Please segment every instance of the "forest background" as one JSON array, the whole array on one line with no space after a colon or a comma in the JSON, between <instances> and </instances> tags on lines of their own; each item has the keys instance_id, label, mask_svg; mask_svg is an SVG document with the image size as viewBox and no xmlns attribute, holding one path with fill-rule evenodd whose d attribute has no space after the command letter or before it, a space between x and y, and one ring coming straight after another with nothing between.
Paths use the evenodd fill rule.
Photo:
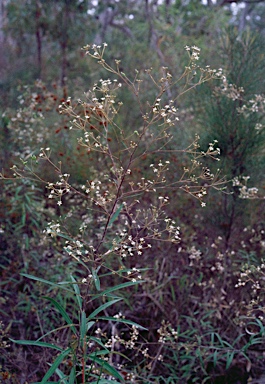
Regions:
<instances>
[{"instance_id":1,"label":"forest background","mask_svg":"<svg viewBox=\"0 0 265 384\"><path fill-rule=\"evenodd\" d=\"M264 99L265 57L265 1L195 0L0 0L0 143L1 195L0 212L1 287L0 380L4 383L225 383L243 383L261 376L264 371L265 335L264 303L265 275L264 169L265 161Z\"/></svg>"}]
</instances>

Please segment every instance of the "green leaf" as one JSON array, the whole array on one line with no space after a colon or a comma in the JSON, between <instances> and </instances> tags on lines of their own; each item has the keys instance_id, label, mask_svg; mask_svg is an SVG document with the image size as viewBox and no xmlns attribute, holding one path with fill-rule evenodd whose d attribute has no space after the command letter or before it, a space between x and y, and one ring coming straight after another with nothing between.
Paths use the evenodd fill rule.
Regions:
<instances>
[{"instance_id":1,"label":"green leaf","mask_svg":"<svg viewBox=\"0 0 265 384\"><path fill-rule=\"evenodd\" d=\"M53 375L60 364L64 359L65 357L71 353L71 349L69 347L68 349L64 351L60 354L57 357L51 366L49 370L48 370L40 383L41 384L47 384L47 380Z\"/></svg>"},{"instance_id":2,"label":"green leaf","mask_svg":"<svg viewBox=\"0 0 265 384\"><path fill-rule=\"evenodd\" d=\"M55 372L59 377L60 379L60 383L65 384L69 384L68 379L67 381L67 377L58 367Z\"/></svg>"},{"instance_id":3,"label":"green leaf","mask_svg":"<svg viewBox=\"0 0 265 384\"><path fill-rule=\"evenodd\" d=\"M123 207L123 204L120 205L120 206L112 216L109 222L109 226L111 226L116 219L117 219Z\"/></svg>"},{"instance_id":4,"label":"green leaf","mask_svg":"<svg viewBox=\"0 0 265 384\"><path fill-rule=\"evenodd\" d=\"M143 327L140 325L130 320L125 319L121 318L110 317L106 316L99 316L101 317L97 317L97 319L104 320L112 321L115 322L119 322L133 326L137 327L138 328L143 330L147 330L147 328Z\"/></svg>"},{"instance_id":5,"label":"green leaf","mask_svg":"<svg viewBox=\"0 0 265 384\"><path fill-rule=\"evenodd\" d=\"M49 343L37 341L25 340L14 340L10 338L9 340L15 343L22 345L30 345L42 347L46 347L58 350L58 351L62 351L62 348L59 347L55 345Z\"/></svg>"},{"instance_id":6,"label":"green leaf","mask_svg":"<svg viewBox=\"0 0 265 384\"><path fill-rule=\"evenodd\" d=\"M138 280L140 281L132 282L132 281L124 283L118 285L107 289L103 291L99 294L93 297L93 299L104 295L104 296L107 295L112 292L118 290L131 286L139 284L144 282L144 280Z\"/></svg>"},{"instance_id":7,"label":"green leaf","mask_svg":"<svg viewBox=\"0 0 265 384\"><path fill-rule=\"evenodd\" d=\"M95 284L96 289L99 291L100 291L100 282L99 278L97 274L97 272L93 267L91 271L92 273L92 274Z\"/></svg>"},{"instance_id":8,"label":"green leaf","mask_svg":"<svg viewBox=\"0 0 265 384\"><path fill-rule=\"evenodd\" d=\"M218 353L216 349L213 354L213 362L215 368L217 365L218 357Z\"/></svg>"},{"instance_id":9,"label":"green leaf","mask_svg":"<svg viewBox=\"0 0 265 384\"><path fill-rule=\"evenodd\" d=\"M74 239L62 233L58 232L57 235L58 236L66 239L70 241L76 241Z\"/></svg>"},{"instance_id":10,"label":"green leaf","mask_svg":"<svg viewBox=\"0 0 265 384\"><path fill-rule=\"evenodd\" d=\"M70 373L69 378L69 384L75 384L76 372L75 366L73 366Z\"/></svg>"},{"instance_id":11,"label":"green leaf","mask_svg":"<svg viewBox=\"0 0 265 384\"><path fill-rule=\"evenodd\" d=\"M105 348L105 346L103 347L106 349L96 351L89 354L89 357L93 358L96 357L100 357L102 355L106 355L113 354L121 356L125 359L131 361L127 356L120 352L116 351L110 351L110 350Z\"/></svg>"},{"instance_id":12,"label":"green leaf","mask_svg":"<svg viewBox=\"0 0 265 384\"><path fill-rule=\"evenodd\" d=\"M77 334L77 331L75 326L74 326L72 321L67 313L63 307L57 301L52 298L48 297L43 297L48 300L52 303L62 316L69 325L72 331L76 334Z\"/></svg>"},{"instance_id":13,"label":"green leaf","mask_svg":"<svg viewBox=\"0 0 265 384\"><path fill-rule=\"evenodd\" d=\"M86 322L86 315L85 311L81 311L81 316L80 333L80 337L82 345L83 345L85 336L86 334L87 329Z\"/></svg>"},{"instance_id":14,"label":"green leaf","mask_svg":"<svg viewBox=\"0 0 265 384\"><path fill-rule=\"evenodd\" d=\"M86 325L86 332L88 332L88 331L95 323L95 321L89 321Z\"/></svg>"},{"instance_id":15,"label":"green leaf","mask_svg":"<svg viewBox=\"0 0 265 384\"><path fill-rule=\"evenodd\" d=\"M227 352L226 367L227 370L230 366L233 360L235 353L235 351L231 351L233 352Z\"/></svg>"},{"instance_id":16,"label":"green leaf","mask_svg":"<svg viewBox=\"0 0 265 384\"><path fill-rule=\"evenodd\" d=\"M101 341L101 340L95 337L91 336L90 335L89 340L92 340L93 341L102 347L103 348L105 348L109 351Z\"/></svg>"},{"instance_id":17,"label":"green leaf","mask_svg":"<svg viewBox=\"0 0 265 384\"><path fill-rule=\"evenodd\" d=\"M116 380L100 379L99 380L91 382L89 383L92 384L119 384L121 383L116 381Z\"/></svg>"},{"instance_id":18,"label":"green leaf","mask_svg":"<svg viewBox=\"0 0 265 384\"><path fill-rule=\"evenodd\" d=\"M59 381L54 381L50 382L52 381L47 381L46 384L61 384L61 382ZM31 383L34 384L39 384L42 382L34 382L36 383Z\"/></svg>"},{"instance_id":19,"label":"green leaf","mask_svg":"<svg viewBox=\"0 0 265 384\"><path fill-rule=\"evenodd\" d=\"M110 350L106 349L102 350L99 350L91 353L87 356L90 358L98 357L102 355L107 355L113 353Z\"/></svg>"},{"instance_id":20,"label":"green leaf","mask_svg":"<svg viewBox=\"0 0 265 384\"><path fill-rule=\"evenodd\" d=\"M113 376L123 381L124 381L124 379L117 370L108 363L105 361L96 357L97 356L94 356L90 359L97 363L106 371Z\"/></svg>"},{"instance_id":21,"label":"green leaf","mask_svg":"<svg viewBox=\"0 0 265 384\"><path fill-rule=\"evenodd\" d=\"M80 310L82 310L82 299L79 287L75 279L71 274L70 277L73 283L73 287L76 295L76 297Z\"/></svg>"},{"instance_id":22,"label":"green leaf","mask_svg":"<svg viewBox=\"0 0 265 384\"><path fill-rule=\"evenodd\" d=\"M44 279L31 275L23 273L20 274L20 275L27 278L47 284L57 288L63 289L69 292L73 293L74 292L70 289L64 287L58 283L54 283Z\"/></svg>"},{"instance_id":23,"label":"green leaf","mask_svg":"<svg viewBox=\"0 0 265 384\"><path fill-rule=\"evenodd\" d=\"M87 320L89 320L93 318L100 312L112 305L122 300L123 299L117 299L110 301L102 305L95 310L88 316Z\"/></svg>"}]
</instances>

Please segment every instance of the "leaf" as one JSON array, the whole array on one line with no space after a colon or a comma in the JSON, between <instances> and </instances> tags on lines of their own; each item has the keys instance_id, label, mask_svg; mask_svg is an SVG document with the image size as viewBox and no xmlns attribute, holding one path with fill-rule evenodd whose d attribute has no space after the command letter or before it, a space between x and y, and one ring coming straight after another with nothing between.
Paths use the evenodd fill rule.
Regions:
<instances>
[{"instance_id":1,"label":"leaf","mask_svg":"<svg viewBox=\"0 0 265 384\"><path fill-rule=\"evenodd\" d=\"M97 272L93 267L91 271L92 273L92 274L95 284L96 289L99 291L100 291L100 282L99 278L97 274Z\"/></svg>"},{"instance_id":2,"label":"leaf","mask_svg":"<svg viewBox=\"0 0 265 384\"><path fill-rule=\"evenodd\" d=\"M60 383L65 384L69 384L67 378L67 377L58 367L55 372L59 377L61 379L60 382Z\"/></svg>"},{"instance_id":3,"label":"leaf","mask_svg":"<svg viewBox=\"0 0 265 384\"><path fill-rule=\"evenodd\" d=\"M49 331L41 336L37 341L39 341L47 336L51 334L59 331L70 327L71 326L72 326L72 324L70 325L69 324L55 328L50 331Z\"/></svg>"},{"instance_id":4,"label":"leaf","mask_svg":"<svg viewBox=\"0 0 265 384\"><path fill-rule=\"evenodd\" d=\"M116 351L110 351L110 350L105 348L105 346L104 347L105 349L104 350L100 350L93 352L89 354L89 357L93 357L91 358L97 357L103 355L113 354L121 356L126 359L130 361L131 361L127 356L120 352Z\"/></svg>"},{"instance_id":5,"label":"leaf","mask_svg":"<svg viewBox=\"0 0 265 384\"><path fill-rule=\"evenodd\" d=\"M78 263L84 266L86 270L88 269L86 264L79 258L78 261ZM64 251L68 253L70 255L71 255L71 251L68 251L70 250L66 247L64 247ZM82 253L83 254L84 254L83 250Z\"/></svg>"},{"instance_id":6,"label":"leaf","mask_svg":"<svg viewBox=\"0 0 265 384\"><path fill-rule=\"evenodd\" d=\"M124 381L124 379L117 370L108 363L105 361L96 357L97 356L93 356L91 360L92 360L97 363L106 371L113 376L123 381Z\"/></svg>"},{"instance_id":7,"label":"leaf","mask_svg":"<svg viewBox=\"0 0 265 384\"><path fill-rule=\"evenodd\" d=\"M214 368L217 366L218 354L217 350L215 350L213 354L213 360Z\"/></svg>"},{"instance_id":8,"label":"leaf","mask_svg":"<svg viewBox=\"0 0 265 384\"><path fill-rule=\"evenodd\" d=\"M86 332L88 332L88 331L95 323L95 321L89 321L86 325Z\"/></svg>"},{"instance_id":9,"label":"leaf","mask_svg":"<svg viewBox=\"0 0 265 384\"><path fill-rule=\"evenodd\" d=\"M147 330L147 328L143 327L140 325L130 320L125 319L121 318L110 317L106 316L101 316L96 319L105 320L107 320L115 322L119 322L130 325L143 330Z\"/></svg>"},{"instance_id":10,"label":"leaf","mask_svg":"<svg viewBox=\"0 0 265 384\"><path fill-rule=\"evenodd\" d=\"M85 341L84 339L87 331L86 320L86 315L85 311L81 311L81 317L80 332L80 336L81 344L83 345Z\"/></svg>"},{"instance_id":11,"label":"leaf","mask_svg":"<svg viewBox=\"0 0 265 384\"><path fill-rule=\"evenodd\" d=\"M120 206L115 212L112 216L109 222L109 226L111 226L113 223L118 217L123 207L123 204L120 205Z\"/></svg>"},{"instance_id":12,"label":"leaf","mask_svg":"<svg viewBox=\"0 0 265 384\"><path fill-rule=\"evenodd\" d=\"M129 282L123 283L113 287L107 289L103 291L99 294L93 297L93 299L94 299L112 292L118 290L131 286L139 284L144 282L144 280L138 280L140 281L132 282L131 281Z\"/></svg>"},{"instance_id":13,"label":"leaf","mask_svg":"<svg viewBox=\"0 0 265 384\"><path fill-rule=\"evenodd\" d=\"M230 352L232 353L228 352L227 353L226 366L226 370L229 368L233 360L235 353L235 351Z\"/></svg>"},{"instance_id":14,"label":"leaf","mask_svg":"<svg viewBox=\"0 0 265 384\"><path fill-rule=\"evenodd\" d=\"M62 233L58 232L57 235L58 236L66 239L70 241L76 241L74 239Z\"/></svg>"},{"instance_id":15,"label":"leaf","mask_svg":"<svg viewBox=\"0 0 265 384\"><path fill-rule=\"evenodd\" d=\"M47 381L46 384L61 384L61 382L59 381ZM39 384L42 382L34 382L36 383L31 383L34 384Z\"/></svg>"},{"instance_id":16,"label":"leaf","mask_svg":"<svg viewBox=\"0 0 265 384\"><path fill-rule=\"evenodd\" d=\"M88 316L87 320L89 320L93 318L100 312L112 305L122 300L123 299L117 299L110 301L102 305L95 310Z\"/></svg>"},{"instance_id":17,"label":"leaf","mask_svg":"<svg viewBox=\"0 0 265 384\"><path fill-rule=\"evenodd\" d=\"M63 289L69 292L73 293L74 292L70 289L64 287L58 283L54 283L44 279L31 275L23 273L20 274L20 275L27 278L47 284L53 286L57 288Z\"/></svg>"},{"instance_id":18,"label":"leaf","mask_svg":"<svg viewBox=\"0 0 265 384\"><path fill-rule=\"evenodd\" d=\"M76 372L75 366L73 366L70 373L69 378L69 384L75 384Z\"/></svg>"},{"instance_id":19,"label":"leaf","mask_svg":"<svg viewBox=\"0 0 265 384\"><path fill-rule=\"evenodd\" d=\"M72 330L76 335L77 333L76 327L73 324L73 323L69 316L63 307L57 301L52 298L48 297L43 297L48 300L52 303L62 316L69 325Z\"/></svg>"},{"instance_id":20,"label":"leaf","mask_svg":"<svg viewBox=\"0 0 265 384\"><path fill-rule=\"evenodd\" d=\"M89 383L92 384L119 384L121 383L116 381L116 380L100 379L99 380L91 382Z\"/></svg>"},{"instance_id":21,"label":"leaf","mask_svg":"<svg viewBox=\"0 0 265 384\"><path fill-rule=\"evenodd\" d=\"M75 279L71 274L70 277L73 283L73 287L76 295L76 297L80 310L82 310L82 299L79 287Z\"/></svg>"},{"instance_id":22,"label":"leaf","mask_svg":"<svg viewBox=\"0 0 265 384\"><path fill-rule=\"evenodd\" d=\"M102 350L99 350L91 353L87 356L90 358L98 357L102 355L107 355L113 353L110 350L106 349Z\"/></svg>"},{"instance_id":23,"label":"leaf","mask_svg":"<svg viewBox=\"0 0 265 384\"><path fill-rule=\"evenodd\" d=\"M58 351L62 351L62 348L59 347L53 344L48 343L44 342L28 340L14 340L10 338L9 340L15 343L22 345L30 345L42 347L46 347L58 350Z\"/></svg>"},{"instance_id":24,"label":"leaf","mask_svg":"<svg viewBox=\"0 0 265 384\"><path fill-rule=\"evenodd\" d=\"M57 357L51 366L49 370L48 370L40 383L41 384L47 384L47 380L51 377L58 367L63 360L67 355L71 353L71 349L69 347L68 349L64 351L59 355Z\"/></svg>"},{"instance_id":25,"label":"leaf","mask_svg":"<svg viewBox=\"0 0 265 384\"><path fill-rule=\"evenodd\" d=\"M105 348L109 351L101 341L101 340L95 337L91 336L90 335L89 340L92 340L93 341L102 347L103 348Z\"/></svg>"}]
</instances>

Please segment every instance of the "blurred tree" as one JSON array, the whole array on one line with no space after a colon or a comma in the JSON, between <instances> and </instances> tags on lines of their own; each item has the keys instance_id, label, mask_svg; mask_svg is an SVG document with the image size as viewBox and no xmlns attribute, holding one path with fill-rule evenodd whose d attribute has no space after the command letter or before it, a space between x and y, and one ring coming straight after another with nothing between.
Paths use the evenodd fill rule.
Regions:
<instances>
[{"instance_id":1,"label":"blurred tree","mask_svg":"<svg viewBox=\"0 0 265 384\"><path fill-rule=\"evenodd\" d=\"M253 108L256 99L256 95L262 93L264 82L264 39L246 32L239 40L236 29L232 29L223 38L220 53L227 76L227 80L219 87L212 89L206 88L206 95L199 94L200 113L198 110L198 117L201 112L201 136L205 147L214 139L218 140L221 151L220 161L217 165L229 180L249 176L252 184L257 187L263 185L265 159L264 155L265 141L264 121L265 115L264 109ZM234 192L230 194L224 194L221 201L219 196L219 205L214 201L209 207L209 219L222 229L228 244L233 233L242 230L248 224L249 214L247 207L247 201L239 198L239 189L231 186L228 192ZM243 113L244 105L252 106Z\"/></svg>"}]
</instances>

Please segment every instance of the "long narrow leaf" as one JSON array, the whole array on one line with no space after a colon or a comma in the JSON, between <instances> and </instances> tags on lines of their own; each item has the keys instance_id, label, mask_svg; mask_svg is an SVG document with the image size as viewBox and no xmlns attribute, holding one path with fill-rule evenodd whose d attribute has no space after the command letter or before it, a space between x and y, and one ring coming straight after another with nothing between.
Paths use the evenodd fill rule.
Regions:
<instances>
[{"instance_id":1,"label":"long narrow leaf","mask_svg":"<svg viewBox=\"0 0 265 384\"><path fill-rule=\"evenodd\" d=\"M69 384L73 384L75 383L76 373L75 366L73 366L70 373L69 378Z\"/></svg>"},{"instance_id":2,"label":"long narrow leaf","mask_svg":"<svg viewBox=\"0 0 265 384\"><path fill-rule=\"evenodd\" d=\"M113 223L118 217L123 207L123 204L120 205L120 206L116 211L111 218L109 222L109 226L111 226Z\"/></svg>"},{"instance_id":3,"label":"long narrow leaf","mask_svg":"<svg viewBox=\"0 0 265 384\"><path fill-rule=\"evenodd\" d=\"M107 294L115 291L118 290L135 285L139 284L144 282L144 280L138 280L140 281L132 282L133 281L123 283L113 287L107 289L101 292L100 293L100 294L94 296L93 299L97 298L104 295L104 296L109 295Z\"/></svg>"},{"instance_id":4,"label":"long narrow leaf","mask_svg":"<svg viewBox=\"0 0 265 384\"><path fill-rule=\"evenodd\" d=\"M97 317L97 319L104 320L112 321L115 322L119 322L130 325L143 330L147 330L148 329L130 320L125 319L121 318L110 317L106 316L99 316L101 317Z\"/></svg>"},{"instance_id":5,"label":"long narrow leaf","mask_svg":"<svg viewBox=\"0 0 265 384\"><path fill-rule=\"evenodd\" d=\"M229 369L230 366L234 358L235 352L236 351L231 351L233 352L227 352L226 366L226 370Z\"/></svg>"},{"instance_id":6,"label":"long narrow leaf","mask_svg":"<svg viewBox=\"0 0 265 384\"><path fill-rule=\"evenodd\" d=\"M100 290L100 282L98 274L97 276L97 272L93 267L92 270L91 270L95 285L96 288L99 292Z\"/></svg>"},{"instance_id":7,"label":"long narrow leaf","mask_svg":"<svg viewBox=\"0 0 265 384\"><path fill-rule=\"evenodd\" d=\"M83 345L85 336L86 334L87 329L86 324L86 313L83 311L81 311L81 315L80 328L80 337L82 345Z\"/></svg>"},{"instance_id":8,"label":"long narrow leaf","mask_svg":"<svg viewBox=\"0 0 265 384\"><path fill-rule=\"evenodd\" d=\"M103 348L104 348L108 351L109 351L101 341L101 340L95 337L91 336L90 336L89 340L91 340L95 342L95 343L99 345Z\"/></svg>"},{"instance_id":9,"label":"long narrow leaf","mask_svg":"<svg viewBox=\"0 0 265 384\"><path fill-rule=\"evenodd\" d=\"M66 325L52 329L52 330L46 333L39 338L38 339L37 341L39 341L51 334L54 333L55 333L61 330L66 329L71 327L69 326L72 326L72 324L70 325L68 324Z\"/></svg>"},{"instance_id":10,"label":"long narrow leaf","mask_svg":"<svg viewBox=\"0 0 265 384\"><path fill-rule=\"evenodd\" d=\"M95 356L94 356L90 359L97 363L106 371L113 376L123 381L125 380L123 378L117 370L104 360L100 359Z\"/></svg>"},{"instance_id":11,"label":"long narrow leaf","mask_svg":"<svg viewBox=\"0 0 265 384\"><path fill-rule=\"evenodd\" d=\"M73 324L73 323L69 316L63 307L57 301L52 298L48 297L43 297L48 300L52 303L62 316L69 325L72 330L76 335L77 333L76 327Z\"/></svg>"},{"instance_id":12,"label":"long narrow leaf","mask_svg":"<svg viewBox=\"0 0 265 384\"><path fill-rule=\"evenodd\" d=\"M80 310L82 310L82 300L80 290L78 285L75 279L72 275L70 275L71 281L72 279L73 286L76 296L76 297Z\"/></svg>"},{"instance_id":13,"label":"long narrow leaf","mask_svg":"<svg viewBox=\"0 0 265 384\"><path fill-rule=\"evenodd\" d=\"M69 292L73 293L73 291L71 289L64 287L58 283L54 283L44 279L31 275L23 273L19 274L24 277L29 278L29 279L41 282L45 284L47 284L57 288L63 289Z\"/></svg>"},{"instance_id":14,"label":"long narrow leaf","mask_svg":"<svg viewBox=\"0 0 265 384\"><path fill-rule=\"evenodd\" d=\"M89 383L92 384L120 384L120 382L115 381L117 380L100 379L92 382Z\"/></svg>"},{"instance_id":15,"label":"long narrow leaf","mask_svg":"<svg viewBox=\"0 0 265 384\"><path fill-rule=\"evenodd\" d=\"M14 340L10 338L9 340L17 344L24 345L29 345L41 347L46 347L58 350L58 351L62 351L62 348L59 347L53 344L48 343L44 342L37 341L25 340Z\"/></svg>"},{"instance_id":16,"label":"long narrow leaf","mask_svg":"<svg viewBox=\"0 0 265 384\"><path fill-rule=\"evenodd\" d=\"M60 383L63 384L69 384L68 379L67 381L67 377L58 367L55 371L55 373L59 376L60 380Z\"/></svg>"},{"instance_id":17,"label":"long narrow leaf","mask_svg":"<svg viewBox=\"0 0 265 384\"><path fill-rule=\"evenodd\" d=\"M123 299L117 299L110 301L102 305L95 310L88 316L87 320L91 320L93 318L100 312L112 305L122 300Z\"/></svg>"},{"instance_id":18,"label":"long narrow leaf","mask_svg":"<svg viewBox=\"0 0 265 384\"><path fill-rule=\"evenodd\" d=\"M111 350L104 348L106 349L96 351L91 353L90 353L88 357L92 358L96 357L100 357L102 355L108 355L113 354L121 356L126 359L130 361L131 361L128 357L124 355L124 354L117 351L109 351Z\"/></svg>"},{"instance_id":19,"label":"long narrow leaf","mask_svg":"<svg viewBox=\"0 0 265 384\"><path fill-rule=\"evenodd\" d=\"M99 357L102 355L108 355L112 353L111 351L107 349L102 349L104 350L100 350L93 352L89 353L88 357L90 358Z\"/></svg>"},{"instance_id":20,"label":"long narrow leaf","mask_svg":"<svg viewBox=\"0 0 265 384\"><path fill-rule=\"evenodd\" d=\"M88 331L95 323L95 321L89 321L86 325L86 332L88 332Z\"/></svg>"},{"instance_id":21,"label":"long narrow leaf","mask_svg":"<svg viewBox=\"0 0 265 384\"><path fill-rule=\"evenodd\" d=\"M61 384L61 382L59 381L47 381L46 384ZM36 382L34 383L30 383L33 384L41 384L41 382Z\"/></svg>"},{"instance_id":22,"label":"long narrow leaf","mask_svg":"<svg viewBox=\"0 0 265 384\"><path fill-rule=\"evenodd\" d=\"M50 368L46 373L41 382L39 383L42 384L47 384L47 381L53 374L64 359L65 357L71 353L71 349L69 347L68 349L64 351L59 355L57 357Z\"/></svg>"}]
</instances>

